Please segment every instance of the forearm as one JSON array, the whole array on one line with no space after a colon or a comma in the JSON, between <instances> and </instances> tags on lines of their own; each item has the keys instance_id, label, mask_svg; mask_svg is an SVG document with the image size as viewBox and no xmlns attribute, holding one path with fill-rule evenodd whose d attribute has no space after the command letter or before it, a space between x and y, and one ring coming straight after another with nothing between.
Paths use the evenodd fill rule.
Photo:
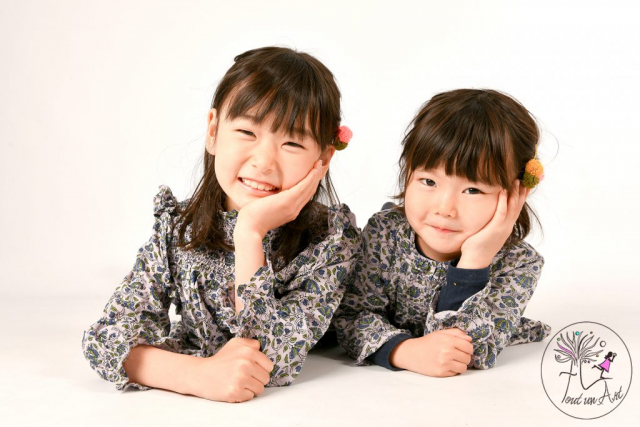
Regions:
<instances>
[{"instance_id":1,"label":"forearm","mask_svg":"<svg viewBox=\"0 0 640 427\"><path fill-rule=\"evenodd\" d=\"M150 387L159 388L176 392L183 394L192 394L189 385L189 376L194 363L198 363L198 357L176 353L160 349L156 347L145 345L140 345L131 349L130 353L123 366L131 382Z\"/></svg>"},{"instance_id":2,"label":"forearm","mask_svg":"<svg viewBox=\"0 0 640 427\"><path fill-rule=\"evenodd\" d=\"M259 268L265 265L265 259L261 236L259 234L240 231L237 231L234 235L235 255L235 291L236 301L235 305L236 313L239 313L244 307L244 302L239 296L237 290L239 285L246 283L250 280Z\"/></svg>"}]
</instances>

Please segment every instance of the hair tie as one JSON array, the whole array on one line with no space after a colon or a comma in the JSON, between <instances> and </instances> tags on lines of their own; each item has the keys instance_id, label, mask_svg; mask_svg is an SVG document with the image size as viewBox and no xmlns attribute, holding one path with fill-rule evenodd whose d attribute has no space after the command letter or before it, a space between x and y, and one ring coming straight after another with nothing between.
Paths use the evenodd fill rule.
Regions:
<instances>
[{"instance_id":1,"label":"hair tie","mask_svg":"<svg viewBox=\"0 0 640 427\"><path fill-rule=\"evenodd\" d=\"M540 161L536 158L529 160L525 166L525 170L523 174L522 183L524 187L532 189L541 182L544 178L544 169Z\"/></svg>"},{"instance_id":2,"label":"hair tie","mask_svg":"<svg viewBox=\"0 0 640 427\"><path fill-rule=\"evenodd\" d=\"M336 150L342 150L346 148L353 135L353 134L349 127L345 126L340 126L337 130L333 145L335 146Z\"/></svg>"}]
</instances>

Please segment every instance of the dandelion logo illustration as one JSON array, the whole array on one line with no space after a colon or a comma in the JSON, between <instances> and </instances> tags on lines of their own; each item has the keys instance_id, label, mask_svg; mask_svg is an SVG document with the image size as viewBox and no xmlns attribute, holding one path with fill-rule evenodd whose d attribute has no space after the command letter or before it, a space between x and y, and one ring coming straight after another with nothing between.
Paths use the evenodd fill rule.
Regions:
<instances>
[{"instance_id":1,"label":"dandelion logo illustration","mask_svg":"<svg viewBox=\"0 0 640 427\"><path fill-rule=\"evenodd\" d=\"M620 337L606 326L592 322L581 322L566 327L556 334L550 342L543 356L541 367L542 382L547 395L554 405L563 412L575 418L588 419L597 418L605 415L617 407L627 394L631 383L632 369L631 359L626 346Z\"/></svg>"}]
</instances>

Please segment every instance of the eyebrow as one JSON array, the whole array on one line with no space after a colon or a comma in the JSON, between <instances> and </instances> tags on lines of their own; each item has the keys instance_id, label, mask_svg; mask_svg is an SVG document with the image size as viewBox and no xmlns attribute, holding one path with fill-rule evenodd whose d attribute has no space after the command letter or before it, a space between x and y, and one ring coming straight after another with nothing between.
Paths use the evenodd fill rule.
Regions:
<instances>
[{"instance_id":1,"label":"eyebrow","mask_svg":"<svg viewBox=\"0 0 640 427\"><path fill-rule=\"evenodd\" d=\"M481 181L473 181L463 176L457 175L451 175L451 176L460 178L465 180L469 182L470 184L478 186L492 187L499 186L498 184L491 184L487 182ZM438 176L438 173L434 171L438 168L425 169L421 167L414 170L414 173L424 174L429 175ZM444 176L450 176L445 173Z\"/></svg>"},{"instance_id":2,"label":"eyebrow","mask_svg":"<svg viewBox=\"0 0 640 427\"><path fill-rule=\"evenodd\" d=\"M300 128L295 128L292 133L285 132L288 136L295 137L300 137L304 139L314 139L313 134L309 130ZM250 114L245 113L238 116L237 118L241 119L245 119L250 121L254 124L260 124L261 121L255 116Z\"/></svg>"}]
</instances>

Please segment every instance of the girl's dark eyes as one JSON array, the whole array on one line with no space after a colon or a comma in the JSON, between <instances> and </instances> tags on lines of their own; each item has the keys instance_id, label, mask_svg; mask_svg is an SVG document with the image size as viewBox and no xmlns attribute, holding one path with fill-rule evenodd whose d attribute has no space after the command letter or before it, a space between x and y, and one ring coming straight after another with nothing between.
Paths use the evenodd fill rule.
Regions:
<instances>
[{"instance_id":1,"label":"girl's dark eyes","mask_svg":"<svg viewBox=\"0 0 640 427\"><path fill-rule=\"evenodd\" d=\"M463 192L466 194L476 195L479 194L485 194L480 189L471 187L472 188L468 188ZM432 187L436 186L435 180L434 182L433 180L426 178L419 179L424 185Z\"/></svg>"},{"instance_id":2,"label":"girl's dark eyes","mask_svg":"<svg viewBox=\"0 0 640 427\"><path fill-rule=\"evenodd\" d=\"M467 194L482 194L484 193L480 190L476 188L469 188L464 191Z\"/></svg>"}]
</instances>

